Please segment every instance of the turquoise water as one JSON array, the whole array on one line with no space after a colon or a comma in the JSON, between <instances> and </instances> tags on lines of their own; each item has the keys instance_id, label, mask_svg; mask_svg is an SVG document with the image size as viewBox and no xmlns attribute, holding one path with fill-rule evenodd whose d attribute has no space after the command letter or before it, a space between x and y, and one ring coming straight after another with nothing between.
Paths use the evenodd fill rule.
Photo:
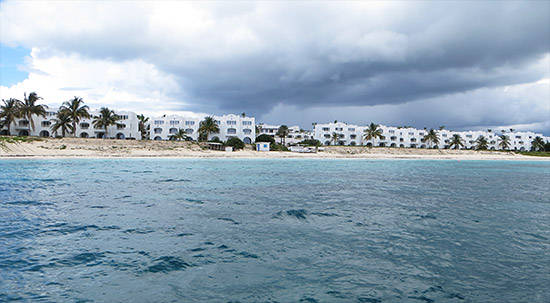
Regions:
<instances>
[{"instance_id":1,"label":"turquoise water","mask_svg":"<svg viewBox=\"0 0 550 303\"><path fill-rule=\"evenodd\" d=\"M0 301L33 302L549 302L550 291L550 162L359 160L282 160L128 159L80 160L1 160L0 166Z\"/></svg>"}]
</instances>

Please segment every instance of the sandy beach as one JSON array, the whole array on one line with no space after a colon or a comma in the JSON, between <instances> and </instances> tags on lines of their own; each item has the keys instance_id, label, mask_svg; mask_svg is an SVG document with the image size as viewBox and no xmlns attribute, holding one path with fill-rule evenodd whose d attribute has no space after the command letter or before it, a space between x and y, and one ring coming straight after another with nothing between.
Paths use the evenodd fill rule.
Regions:
<instances>
[{"instance_id":1,"label":"sandy beach","mask_svg":"<svg viewBox=\"0 0 550 303\"><path fill-rule=\"evenodd\" d=\"M203 158L309 158L328 159L335 158L358 159L445 159L468 160L533 160L550 161L549 157L538 157L526 156L509 152L461 150L441 150L390 148L378 148L339 146L331 146L325 147L325 151L313 153L277 152L257 152L249 146L244 150L230 152L209 150L202 144L191 142L119 140L102 139L63 138L61 139L44 139L18 143L7 143L5 147L0 149L0 158L105 158L113 157L120 158L150 157Z\"/></svg>"}]
</instances>

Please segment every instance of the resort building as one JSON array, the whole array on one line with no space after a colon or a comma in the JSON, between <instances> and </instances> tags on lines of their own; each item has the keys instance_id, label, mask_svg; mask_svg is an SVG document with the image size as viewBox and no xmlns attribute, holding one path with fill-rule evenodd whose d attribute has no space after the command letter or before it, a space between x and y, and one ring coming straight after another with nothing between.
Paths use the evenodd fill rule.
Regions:
<instances>
[{"instance_id":1,"label":"resort building","mask_svg":"<svg viewBox=\"0 0 550 303\"><path fill-rule=\"evenodd\" d=\"M93 117L100 115L98 110L90 110L91 119L81 119L76 126L76 137L87 138L102 138L106 137L116 139L130 139L141 140L141 134L138 129L139 124L136 113L125 111L114 111L120 118L118 125L114 125L107 128L107 132L104 128L97 128L93 126ZM58 137L62 136L61 128L53 133L51 128L55 123L58 108L45 107L46 111L45 117L39 116L32 116L35 129L32 129L30 121L25 118L16 119L10 126L10 131L12 135L25 136L50 137ZM8 129L5 125L0 131L0 135L8 135ZM66 133L67 138L73 135Z\"/></svg>"},{"instance_id":2,"label":"resort building","mask_svg":"<svg viewBox=\"0 0 550 303\"><path fill-rule=\"evenodd\" d=\"M363 140L368 126L361 126L339 122L335 123L319 124L314 125L313 138L318 140L325 145L348 145L352 146L359 145L372 146L389 147L414 148L449 148L450 143L454 134L460 135L463 141L464 147L461 149L474 149L476 145L476 141L480 136L484 136L488 143L488 149L493 150L499 150L500 134L487 131L452 131L444 129L437 131L439 140L438 144L425 142L424 137L427 133L427 130L422 129L395 127L380 125L382 136L373 140ZM531 149L531 143L534 138L538 136L542 138L546 141L550 139L538 133L530 132L513 132L504 134L510 138L510 150L526 151Z\"/></svg>"},{"instance_id":3,"label":"resort building","mask_svg":"<svg viewBox=\"0 0 550 303\"><path fill-rule=\"evenodd\" d=\"M313 132L301 129L299 126L288 126L288 134L285 140L285 145L293 145L305 140L313 139ZM281 125L270 125L261 123L259 124L260 130L259 136L263 134L268 135L276 139L277 143L281 141L281 138L277 134L278 130Z\"/></svg>"},{"instance_id":4,"label":"resort building","mask_svg":"<svg viewBox=\"0 0 550 303\"><path fill-rule=\"evenodd\" d=\"M192 116L168 115L170 116L154 117L149 120L150 126L149 132L151 140L169 140L171 136L179 132L182 128L190 138L196 142L199 138L199 132L200 122L205 119ZM237 137L247 144L254 142L256 137L255 126L255 117L244 117L240 115L229 114L222 116L213 116L218 126L220 131L216 133L210 133L207 140L215 140L226 141L231 138Z\"/></svg>"}]
</instances>

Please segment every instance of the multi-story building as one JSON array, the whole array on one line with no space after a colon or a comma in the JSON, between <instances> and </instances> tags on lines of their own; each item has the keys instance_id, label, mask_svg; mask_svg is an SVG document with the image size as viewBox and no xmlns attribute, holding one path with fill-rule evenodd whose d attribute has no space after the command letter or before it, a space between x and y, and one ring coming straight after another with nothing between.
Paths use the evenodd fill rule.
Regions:
<instances>
[{"instance_id":1,"label":"multi-story building","mask_svg":"<svg viewBox=\"0 0 550 303\"><path fill-rule=\"evenodd\" d=\"M380 125L382 136L373 140L365 140L365 134L368 127L349 124L342 122L319 124L314 125L313 137L325 145L359 145L389 147L414 148L448 148L453 137L456 134L460 135L463 141L464 149L473 149L476 145L476 140L483 135L488 143L488 149L493 150L499 149L500 135L489 131L462 131L438 130L439 144L434 144L429 142L425 142L424 137L428 130L422 129L395 127ZM531 143L534 138L538 136L542 138L547 142L550 138L545 137L541 134L532 132L512 132L504 134L510 138L510 150L516 150L523 151L531 149Z\"/></svg>"},{"instance_id":2,"label":"multi-story building","mask_svg":"<svg viewBox=\"0 0 550 303\"><path fill-rule=\"evenodd\" d=\"M186 134L195 141L199 139L199 129L200 123L203 119L192 116L169 115L169 116L156 117L149 119L150 127L150 138L153 140L169 140L172 135L178 133L180 129L185 130ZM208 140L215 140L226 141L231 138L236 137L241 139L244 143L249 144L253 142L255 138L255 117L244 117L240 115L229 114L222 116L213 116L220 130L218 133L212 133L208 135Z\"/></svg>"},{"instance_id":3,"label":"multi-story building","mask_svg":"<svg viewBox=\"0 0 550 303\"><path fill-rule=\"evenodd\" d=\"M138 129L139 124L136 113L125 111L114 111L121 118L116 122L119 124L108 127L106 131L105 128L98 128L93 126L93 117L99 116L99 111L93 109L90 113L92 118L89 119L85 118L80 120L76 127L76 131L75 136L83 138L104 138L104 137L120 139L132 139L141 140L141 134ZM16 119L10 126L10 131L12 135L27 136L52 137L59 137L62 135L61 128L54 132L50 129L55 124L58 108L54 108L46 107L46 113L45 117L33 115L32 120L34 124L34 129L32 129L30 121L25 118ZM8 129L5 125L0 131L0 135L8 135ZM70 133L65 136L72 136Z\"/></svg>"},{"instance_id":4,"label":"multi-story building","mask_svg":"<svg viewBox=\"0 0 550 303\"><path fill-rule=\"evenodd\" d=\"M297 126L291 126L287 128L289 131L287 136L285 139L285 144L289 145L293 145L305 140L313 139L313 133L310 131L304 130ZM261 123L263 124L259 124L260 128L260 133L257 135L261 135L263 134L268 135L275 138L278 142L282 140L276 135L281 125L270 125Z\"/></svg>"}]
</instances>

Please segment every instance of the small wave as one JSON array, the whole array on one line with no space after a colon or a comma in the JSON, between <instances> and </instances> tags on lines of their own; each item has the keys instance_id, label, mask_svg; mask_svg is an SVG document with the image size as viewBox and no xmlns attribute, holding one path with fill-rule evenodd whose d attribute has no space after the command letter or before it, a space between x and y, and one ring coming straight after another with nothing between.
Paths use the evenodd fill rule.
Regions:
<instances>
[{"instance_id":1,"label":"small wave","mask_svg":"<svg viewBox=\"0 0 550 303\"><path fill-rule=\"evenodd\" d=\"M307 297L300 299L299 303L300 302L316 303L319 303L317 302L319 301L314 298L308 297Z\"/></svg>"},{"instance_id":2,"label":"small wave","mask_svg":"<svg viewBox=\"0 0 550 303\"><path fill-rule=\"evenodd\" d=\"M340 216L334 213L314 212L316 213L310 213L313 215L323 217L338 217Z\"/></svg>"},{"instance_id":3,"label":"small wave","mask_svg":"<svg viewBox=\"0 0 550 303\"><path fill-rule=\"evenodd\" d=\"M68 266L73 266L86 264L97 261L100 259L105 257L103 253L92 253L86 252L88 253L82 253L75 255L70 258L58 261L57 263L61 265Z\"/></svg>"},{"instance_id":4,"label":"small wave","mask_svg":"<svg viewBox=\"0 0 550 303\"><path fill-rule=\"evenodd\" d=\"M245 258L250 258L257 259L260 257L256 255L255 254L249 253L245 251L241 252L240 252L235 255L237 255L241 256Z\"/></svg>"},{"instance_id":5,"label":"small wave","mask_svg":"<svg viewBox=\"0 0 550 303\"><path fill-rule=\"evenodd\" d=\"M217 218L217 220L227 221L232 223L236 225L240 224L241 223L237 222L234 220L230 218L225 218L221 217L223 218Z\"/></svg>"},{"instance_id":6,"label":"small wave","mask_svg":"<svg viewBox=\"0 0 550 303\"><path fill-rule=\"evenodd\" d=\"M154 232L153 230L149 229L127 229L123 231L124 233L141 234L146 234Z\"/></svg>"},{"instance_id":7,"label":"small wave","mask_svg":"<svg viewBox=\"0 0 550 303\"><path fill-rule=\"evenodd\" d=\"M53 205L53 203L49 202L43 202L32 200L22 200L20 201L12 201L4 202L4 204L13 205L19 205L32 206L49 205Z\"/></svg>"},{"instance_id":8,"label":"small wave","mask_svg":"<svg viewBox=\"0 0 550 303\"><path fill-rule=\"evenodd\" d=\"M186 262L182 259L178 257L172 256L164 256L154 260L158 263L149 267L147 271L152 273L156 273L160 272L165 273L169 272L174 271L182 270L192 266L192 265Z\"/></svg>"},{"instance_id":9,"label":"small wave","mask_svg":"<svg viewBox=\"0 0 550 303\"><path fill-rule=\"evenodd\" d=\"M190 249L191 252L197 252L207 250L204 248L199 247L199 248Z\"/></svg>"},{"instance_id":10,"label":"small wave","mask_svg":"<svg viewBox=\"0 0 550 303\"><path fill-rule=\"evenodd\" d=\"M130 195L126 195L119 197L115 198L116 200L125 199L132 198L132 196Z\"/></svg>"},{"instance_id":11,"label":"small wave","mask_svg":"<svg viewBox=\"0 0 550 303\"><path fill-rule=\"evenodd\" d=\"M435 302L434 300L429 298L425 296L408 296L408 298L421 301L429 303L431 303Z\"/></svg>"},{"instance_id":12,"label":"small wave","mask_svg":"<svg viewBox=\"0 0 550 303\"><path fill-rule=\"evenodd\" d=\"M199 204L204 204L204 202L200 200L196 199L182 198L184 199L179 199L181 200L194 203Z\"/></svg>"},{"instance_id":13,"label":"small wave","mask_svg":"<svg viewBox=\"0 0 550 303\"><path fill-rule=\"evenodd\" d=\"M170 179L166 179L158 181L159 183L166 182L191 182L191 180L189 179L174 179L168 178Z\"/></svg>"},{"instance_id":14,"label":"small wave","mask_svg":"<svg viewBox=\"0 0 550 303\"><path fill-rule=\"evenodd\" d=\"M381 303L382 301L382 300L378 298L364 297L358 297L357 300L358 302L365 303Z\"/></svg>"},{"instance_id":15,"label":"small wave","mask_svg":"<svg viewBox=\"0 0 550 303\"><path fill-rule=\"evenodd\" d=\"M293 209L292 210L282 211L277 212L274 216L276 218L281 218L281 217L286 215L287 216L294 217L301 220L305 220L308 218L305 216L309 213L306 210L302 209L296 209L298 210Z\"/></svg>"}]
</instances>

